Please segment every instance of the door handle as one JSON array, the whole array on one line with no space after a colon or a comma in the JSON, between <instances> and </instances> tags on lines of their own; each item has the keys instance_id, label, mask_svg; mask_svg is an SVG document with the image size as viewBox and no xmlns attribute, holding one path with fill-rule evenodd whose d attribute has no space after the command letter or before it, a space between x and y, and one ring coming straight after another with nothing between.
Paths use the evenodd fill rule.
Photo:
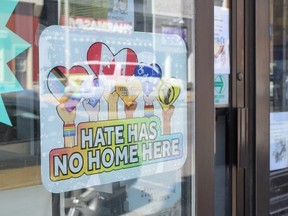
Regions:
<instances>
[{"instance_id":1,"label":"door handle","mask_svg":"<svg viewBox=\"0 0 288 216\"><path fill-rule=\"evenodd\" d=\"M248 109L246 108L238 108L237 113L237 157L237 167L238 169L247 167L247 158L248 160L247 151L247 142L248 132L247 128L248 122L247 123L248 117Z\"/></svg>"}]
</instances>

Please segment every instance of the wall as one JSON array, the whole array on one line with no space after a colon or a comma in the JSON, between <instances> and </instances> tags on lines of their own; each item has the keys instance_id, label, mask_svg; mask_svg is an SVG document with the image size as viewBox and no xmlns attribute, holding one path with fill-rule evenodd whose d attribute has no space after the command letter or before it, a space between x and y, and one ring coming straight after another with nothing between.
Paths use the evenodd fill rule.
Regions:
<instances>
[{"instance_id":1,"label":"wall","mask_svg":"<svg viewBox=\"0 0 288 216\"><path fill-rule=\"evenodd\" d=\"M29 216L33 215L44 216L52 216L52 201L51 194L41 185L37 186L29 187L17 189L1 191L0 195L1 211L1 215L10 216Z\"/></svg>"}]
</instances>

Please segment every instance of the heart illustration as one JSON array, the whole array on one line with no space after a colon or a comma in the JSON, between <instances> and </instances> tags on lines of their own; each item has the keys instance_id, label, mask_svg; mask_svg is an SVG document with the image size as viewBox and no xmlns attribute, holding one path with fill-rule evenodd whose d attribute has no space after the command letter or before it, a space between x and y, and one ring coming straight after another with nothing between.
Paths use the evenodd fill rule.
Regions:
<instances>
[{"instance_id":1,"label":"heart illustration","mask_svg":"<svg viewBox=\"0 0 288 216\"><path fill-rule=\"evenodd\" d=\"M105 43L98 42L91 45L87 53L87 59L90 67L96 76L99 77L104 76L103 80L107 80L107 82L111 82L109 84L109 91L112 92L115 90L115 84L119 79L123 77L123 78L127 79L133 75L137 64L138 63L138 59L136 54L133 50L128 48L124 48L118 51L115 55Z\"/></svg>"},{"instance_id":2,"label":"heart illustration","mask_svg":"<svg viewBox=\"0 0 288 216\"><path fill-rule=\"evenodd\" d=\"M180 94L181 90L180 85L177 79L173 78L168 78L170 79L165 79L161 80L159 87L157 99L161 106L164 110L168 110L172 104L176 101Z\"/></svg>"},{"instance_id":3,"label":"heart illustration","mask_svg":"<svg viewBox=\"0 0 288 216\"><path fill-rule=\"evenodd\" d=\"M161 79L162 75L162 71L159 65L155 63L148 65L147 64L142 62L143 63L138 64L135 69L134 75L141 81L143 89L144 94L148 96L154 89L159 83Z\"/></svg>"},{"instance_id":4,"label":"heart illustration","mask_svg":"<svg viewBox=\"0 0 288 216\"><path fill-rule=\"evenodd\" d=\"M132 81L127 81L124 79L120 79L116 84L116 92L126 105L129 106L135 101L140 94L142 90L141 82L137 79L133 79Z\"/></svg>"},{"instance_id":5,"label":"heart illustration","mask_svg":"<svg viewBox=\"0 0 288 216\"><path fill-rule=\"evenodd\" d=\"M74 66L69 70L62 66L57 66L52 69L49 73L47 79L47 85L49 90L59 103L64 103L67 111L71 112L77 105L81 99L83 86L82 85L84 81L88 77L88 73L84 67L78 66Z\"/></svg>"},{"instance_id":6,"label":"heart illustration","mask_svg":"<svg viewBox=\"0 0 288 216\"><path fill-rule=\"evenodd\" d=\"M88 100L88 104L89 104L93 107L95 107L97 103L98 103L102 96L104 92L104 86L102 81L98 78L93 78L95 79L87 79L83 85L85 85L85 89L83 93L83 98Z\"/></svg>"}]
</instances>

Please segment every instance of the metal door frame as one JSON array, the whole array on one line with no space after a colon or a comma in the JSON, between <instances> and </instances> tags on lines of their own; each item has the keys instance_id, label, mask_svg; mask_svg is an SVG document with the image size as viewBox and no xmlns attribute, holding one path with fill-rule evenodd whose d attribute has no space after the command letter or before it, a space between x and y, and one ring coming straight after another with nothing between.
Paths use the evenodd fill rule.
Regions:
<instances>
[{"instance_id":1,"label":"metal door frame","mask_svg":"<svg viewBox=\"0 0 288 216\"><path fill-rule=\"evenodd\" d=\"M237 46L232 51L232 107L237 108L244 108L248 110L247 117L245 124L246 138L246 147L244 148L245 160L245 172L241 171L236 167L242 154L237 153L233 175L234 182L232 188L232 215L252 215L260 216L269 215L269 0L239 0L231 7L233 19L232 30L232 46ZM196 0L196 20L195 24L196 44L196 99L195 103L196 109L196 129L195 127L196 144L196 215L201 216L214 215L214 210L214 106L213 94L214 96L213 83L213 57L208 53L213 53L213 23L214 15L213 10L214 2L207 0ZM244 81L240 81L239 72L244 72ZM237 128L239 125L239 121L236 116ZM235 133L236 141L239 137ZM237 35L233 35L238 31Z\"/></svg>"},{"instance_id":2,"label":"metal door frame","mask_svg":"<svg viewBox=\"0 0 288 216\"><path fill-rule=\"evenodd\" d=\"M214 145L214 68L214 26L213 22L214 18L214 1L210 0L196 0L195 3L196 12L195 17L195 66L196 70L195 79L196 92L195 99L195 154L196 157L195 162L196 174L195 172L196 180L195 190L196 208L196 215L201 216L214 215Z\"/></svg>"},{"instance_id":3,"label":"metal door frame","mask_svg":"<svg viewBox=\"0 0 288 216\"><path fill-rule=\"evenodd\" d=\"M237 109L236 120L236 130L240 132L235 135L236 149L237 154L232 173L233 177L232 190L232 215L239 216L245 215L262 216L269 215L269 0L257 0L253 1L247 0L234 1L234 7L232 4L232 20L233 18L232 30L232 107ZM241 135L243 138L243 131L245 142L244 149L241 145ZM241 132L241 128L244 124L244 128Z\"/></svg>"},{"instance_id":4,"label":"metal door frame","mask_svg":"<svg viewBox=\"0 0 288 216\"><path fill-rule=\"evenodd\" d=\"M269 144L269 117L270 113L269 98L269 42L269 0L256 0L255 3L255 216L262 216L269 215L269 177L270 173L269 168L270 159L269 157L270 153Z\"/></svg>"}]
</instances>

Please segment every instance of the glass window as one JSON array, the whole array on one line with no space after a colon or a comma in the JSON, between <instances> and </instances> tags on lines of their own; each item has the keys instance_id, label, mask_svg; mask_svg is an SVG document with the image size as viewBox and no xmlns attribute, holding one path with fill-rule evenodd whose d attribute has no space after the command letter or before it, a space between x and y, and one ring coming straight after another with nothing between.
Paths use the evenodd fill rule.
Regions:
<instances>
[{"instance_id":1,"label":"glass window","mask_svg":"<svg viewBox=\"0 0 288 216\"><path fill-rule=\"evenodd\" d=\"M38 16L34 10L34 4L30 4L22 2L17 3L8 1L6 5L1 8L0 45L0 90L1 95L0 106L1 117L0 130L0 163L1 189L9 189L38 184L41 184L40 163L40 121L38 85L38 49L36 39L38 36Z\"/></svg>"},{"instance_id":2,"label":"glass window","mask_svg":"<svg viewBox=\"0 0 288 216\"><path fill-rule=\"evenodd\" d=\"M231 156L231 149L230 144L231 136L227 129L231 127L231 123L229 122L230 116L230 99L231 95L230 84L230 75L231 71L230 60L231 51L230 40L230 10L229 1L223 0L214 0L214 94L215 116L215 160L215 198L214 196L215 204L215 216L220 216L231 215L232 192L231 188L232 180L231 164L230 160Z\"/></svg>"},{"instance_id":3,"label":"glass window","mask_svg":"<svg viewBox=\"0 0 288 216\"><path fill-rule=\"evenodd\" d=\"M288 166L287 153L287 113L288 109L287 104L288 99L287 84L287 61L288 57L287 48L288 43L287 32L288 23L287 0L281 1L270 1L270 174L271 172L270 181L270 215L286 215L288 211L287 201L288 197L287 190L287 180L288 174L287 170Z\"/></svg>"},{"instance_id":4,"label":"glass window","mask_svg":"<svg viewBox=\"0 0 288 216\"><path fill-rule=\"evenodd\" d=\"M7 0L0 8L0 185L0 199L5 215L120 215L195 215L194 148L194 90L195 86L194 53L194 1L165 2L158 0L149 1L117 0L73 0L13 1Z\"/></svg>"}]
</instances>

